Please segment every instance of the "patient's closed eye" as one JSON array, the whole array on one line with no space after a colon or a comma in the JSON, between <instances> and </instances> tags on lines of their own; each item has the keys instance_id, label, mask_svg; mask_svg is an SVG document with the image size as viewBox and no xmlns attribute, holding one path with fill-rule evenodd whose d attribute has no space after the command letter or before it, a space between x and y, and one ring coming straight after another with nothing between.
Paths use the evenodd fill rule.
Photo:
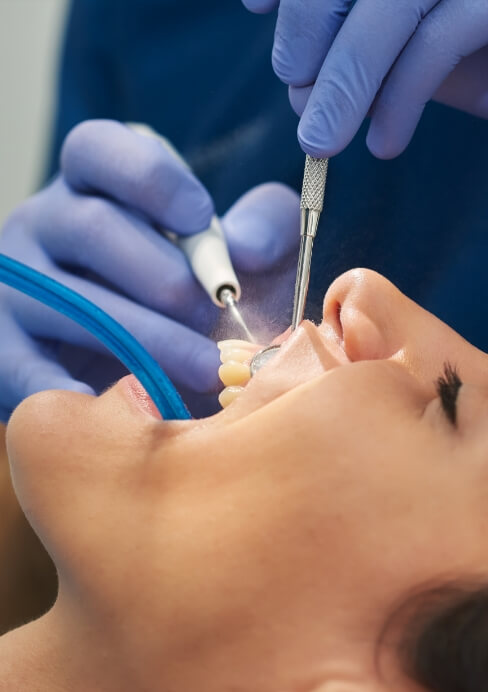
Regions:
<instances>
[{"instance_id":1,"label":"patient's closed eye","mask_svg":"<svg viewBox=\"0 0 488 692\"><path fill-rule=\"evenodd\" d=\"M456 368L449 363L445 363L443 373L436 381L436 386L443 410L451 424L456 428L457 422L457 402L459 390L463 384L457 372Z\"/></svg>"}]
</instances>

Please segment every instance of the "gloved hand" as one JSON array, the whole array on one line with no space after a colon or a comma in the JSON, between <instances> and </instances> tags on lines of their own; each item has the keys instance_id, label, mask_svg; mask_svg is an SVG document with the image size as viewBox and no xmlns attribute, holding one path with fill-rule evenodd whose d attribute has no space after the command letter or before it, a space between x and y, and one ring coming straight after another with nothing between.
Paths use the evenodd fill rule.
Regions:
<instances>
[{"instance_id":1,"label":"gloved hand","mask_svg":"<svg viewBox=\"0 0 488 692\"><path fill-rule=\"evenodd\" d=\"M60 175L53 183L23 204L7 221L0 238L0 251L45 273L91 300L121 323L148 349L187 399L194 395L218 390L218 349L208 335L217 323L221 312L197 283L182 252L153 229L157 225L184 235L206 229L213 213L213 202L199 181L155 139L142 136L112 121L90 121L75 127L63 146ZM0 283L0 419L5 421L15 406L28 395L46 389L60 388L96 394L124 372L123 368L93 336L71 320L19 292ZM284 186L268 184L246 194L227 214L222 222L228 236L231 256L244 290L253 282L255 309L266 319L266 306L272 305L273 315L280 315L281 305L290 305L293 279L288 267L281 271L284 261L296 254L299 209L296 194ZM269 290L274 303L261 304L268 289L274 289L275 281L282 291ZM286 319L275 330L286 325Z\"/></svg>"},{"instance_id":2,"label":"gloved hand","mask_svg":"<svg viewBox=\"0 0 488 692\"><path fill-rule=\"evenodd\" d=\"M381 158L392 158L401 153L409 143L426 103L432 98L484 118L488 118L488 2L484 0L355 0L256 0L243 0L245 7L256 12L267 12L279 6L273 54L273 65L276 73L290 88L290 101L300 117L299 140L305 152L317 156L331 156L343 150L351 140L367 115L372 115L367 144L372 153Z\"/></svg>"}]
</instances>

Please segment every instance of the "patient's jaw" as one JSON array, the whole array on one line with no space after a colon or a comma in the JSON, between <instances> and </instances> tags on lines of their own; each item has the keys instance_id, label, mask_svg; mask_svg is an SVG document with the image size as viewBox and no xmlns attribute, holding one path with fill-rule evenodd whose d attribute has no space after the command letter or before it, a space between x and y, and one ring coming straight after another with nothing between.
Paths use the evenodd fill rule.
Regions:
<instances>
[{"instance_id":1,"label":"patient's jaw","mask_svg":"<svg viewBox=\"0 0 488 692\"><path fill-rule=\"evenodd\" d=\"M16 411L9 426L8 439L16 489L27 515L57 564L61 590L55 609L37 624L58 641L71 642L66 664L81 690L178 690L264 692L410 692L417 689L401 673L392 647L386 647L376 664L376 644L393 605L421 583L459 576L488 576L486 486L488 482L486 416L487 358L372 273L350 273L334 284L326 297L322 327L303 326L282 348L279 356L249 383L241 397L213 419L183 423L160 422L132 408L119 385L97 399L79 393L49 392L29 398ZM446 359L457 365L465 384L459 398L459 432L443 417L433 383ZM17 632L20 652L33 629ZM89 666L91 689L83 679Z\"/></svg>"}]
</instances>

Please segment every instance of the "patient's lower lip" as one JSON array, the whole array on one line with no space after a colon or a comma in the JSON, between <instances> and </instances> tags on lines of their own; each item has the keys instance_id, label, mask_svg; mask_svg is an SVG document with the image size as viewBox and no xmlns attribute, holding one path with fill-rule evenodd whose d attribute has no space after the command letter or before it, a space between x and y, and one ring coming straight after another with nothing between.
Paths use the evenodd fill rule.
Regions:
<instances>
[{"instance_id":1,"label":"patient's lower lip","mask_svg":"<svg viewBox=\"0 0 488 692\"><path fill-rule=\"evenodd\" d=\"M157 419L162 420L162 416L149 395L139 381L134 375L129 375L124 377L117 383L117 387L120 387L127 399L141 411Z\"/></svg>"}]
</instances>

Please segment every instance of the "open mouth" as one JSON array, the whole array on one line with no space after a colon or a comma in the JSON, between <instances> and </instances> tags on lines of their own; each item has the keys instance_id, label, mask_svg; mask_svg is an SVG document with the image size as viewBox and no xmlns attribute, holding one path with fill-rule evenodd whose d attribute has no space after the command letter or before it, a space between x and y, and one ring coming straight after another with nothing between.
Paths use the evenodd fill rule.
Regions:
<instances>
[{"instance_id":1,"label":"open mouth","mask_svg":"<svg viewBox=\"0 0 488 692\"><path fill-rule=\"evenodd\" d=\"M239 416L244 415L310 380L315 378L336 367L350 362L335 335L323 326L317 327L309 322L305 322L292 334L287 333L275 340L281 347L275 356L251 380L250 363L253 356L262 347L243 341L232 340L219 342L222 364L219 370L219 376L225 386L219 397L222 407Z\"/></svg>"},{"instance_id":2,"label":"open mouth","mask_svg":"<svg viewBox=\"0 0 488 692\"><path fill-rule=\"evenodd\" d=\"M286 333L277 338L274 343L281 343L281 347L273 358L251 378L250 363L253 356L262 346L239 340L231 340L223 341L218 344L221 354L220 378L225 386L218 399L224 410L215 416L205 420L210 422L220 420L230 421L250 414L293 389L339 366L351 362L334 335L329 334L322 324L319 328L309 322L303 322L293 334ZM162 417L152 399L134 375L128 375L120 380L116 387L137 411L160 421ZM198 425L204 424L203 420L192 422ZM187 428L188 421L184 421L184 427Z\"/></svg>"}]
</instances>

